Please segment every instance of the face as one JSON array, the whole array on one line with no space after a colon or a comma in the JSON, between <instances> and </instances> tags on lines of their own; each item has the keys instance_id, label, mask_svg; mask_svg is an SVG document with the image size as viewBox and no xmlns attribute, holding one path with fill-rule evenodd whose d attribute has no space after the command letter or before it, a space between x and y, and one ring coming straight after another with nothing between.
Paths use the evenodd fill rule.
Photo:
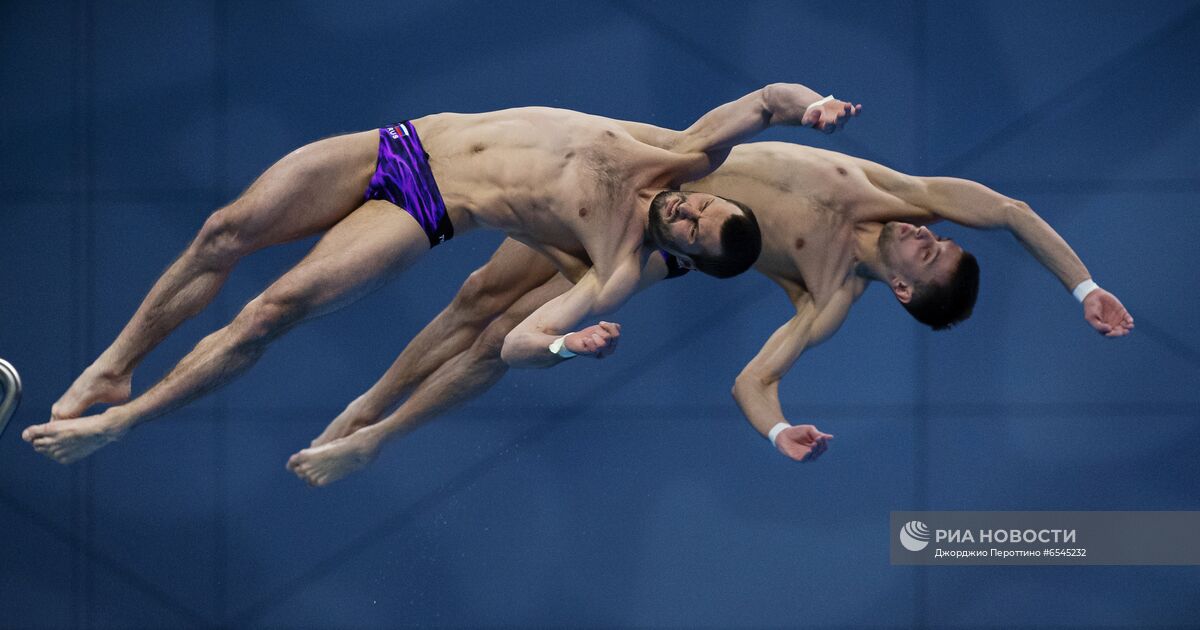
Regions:
<instances>
[{"instance_id":1,"label":"face","mask_svg":"<svg viewBox=\"0 0 1200 630\"><path fill-rule=\"evenodd\" d=\"M649 213L650 232L657 245L686 262L690 263L690 255L705 255L716 256L721 254L720 231L728 217L742 214L740 208L723 198L708 194L691 192L665 191L655 196L651 203Z\"/></svg>"},{"instance_id":2,"label":"face","mask_svg":"<svg viewBox=\"0 0 1200 630\"><path fill-rule=\"evenodd\" d=\"M964 250L950 239L940 238L926 227L917 227L907 223L888 222L881 232L878 243L881 257L897 280L911 288L914 284L940 284L948 281L958 265ZM895 279L892 286L895 290Z\"/></svg>"}]
</instances>

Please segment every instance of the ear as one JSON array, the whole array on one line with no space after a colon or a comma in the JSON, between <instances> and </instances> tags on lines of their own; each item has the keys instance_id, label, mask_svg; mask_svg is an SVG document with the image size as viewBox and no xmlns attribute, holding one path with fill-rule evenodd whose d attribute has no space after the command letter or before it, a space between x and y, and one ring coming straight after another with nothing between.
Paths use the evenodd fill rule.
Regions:
<instances>
[{"instance_id":1,"label":"ear","mask_svg":"<svg viewBox=\"0 0 1200 630\"><path fill-rule=\"evenodd\" d=\"M908 304L912 298L912 286L899 277L893 276L889 282L890 287L899 302L903 304Z\"/></svg>"}]
</instances>

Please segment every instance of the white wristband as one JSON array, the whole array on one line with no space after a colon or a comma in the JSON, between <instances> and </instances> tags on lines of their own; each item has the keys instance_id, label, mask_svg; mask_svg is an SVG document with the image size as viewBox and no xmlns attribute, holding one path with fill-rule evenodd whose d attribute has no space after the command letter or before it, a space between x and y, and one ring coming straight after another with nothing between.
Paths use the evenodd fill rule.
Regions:
<instances>
[{"instance_id":1,"label":"white wristband","mask_svg":"<svg viewBox=\"0 0 1200 630\"><path fill-rule=\"evenodd\" d=\"M779 434L786 429L791 428L792 425L785 422L780 422L773 427L767 436L774 447L776 444L776 440Z\"/></svg>"},{"instance_id":2,"label":"white wristband","mask_svg":"<svg viewBox=\"0 0 1200 630\"><path fill-rule=\"evenodd\" d=\"M548 347L550 352L562 358L571 358L577 356L576 354L565 347L565 340L566 334L555 339Z\"/></svg>"},{"instance_id":3,"label":"white wristband","mask_svg":"<svg viewBox=\"0 0 1200 630\"><path fill-rule=\"evenodd\" d=\"M806 107L805 116L814 108L818 108L824 104L834 99L834 95L828 95L813 103Z\"/></svg>"},{"instance_id":4,"label":"white wristband","mask_svg":"<svg viewBox=\"0 0 1200 630\"><path fill-rule=\"evenodd\" d=\"M1082 303L1088 294L1100 287L1090 278L1081 282L1074 288L1072 292L1075 298L1081 303Z\"/></svg>"}]
</instances>

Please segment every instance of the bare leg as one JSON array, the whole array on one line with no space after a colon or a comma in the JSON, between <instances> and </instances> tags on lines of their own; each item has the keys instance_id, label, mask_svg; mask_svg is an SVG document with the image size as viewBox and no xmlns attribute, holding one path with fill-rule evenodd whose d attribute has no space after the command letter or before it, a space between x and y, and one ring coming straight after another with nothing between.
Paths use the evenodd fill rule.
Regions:
<instances>
[{"instance_id":1,"label":"bare leg","mask_svg":"<svg viewBox=\"0 0 1200 630\"><path fill-rule=\"evenodd\" d=\"M337 309L377 287L387 277L411 264L430 247L425 233L411 216L384 201L370 201L341 221L322 238L308 256L247 305L229 325L203 339L165 378L144 394L123 406L112 407L100 415L71 422L52 422L28 428L22 436L40 452L62 463L72 463L118 438L134 426L164 414L221 386L249 368L264 352L269 343L300 322Z\"/></svg>"},{"instance_id":2,"label":"bare leg","mask_svg":"<svg viewBox=\"0 0 1200 630\"><path fill-rule=\"evenodd\" d=\"M506 239L487 263L470 275L450 304L408 344L387 372L365 393L347 406L311 444L317 446L350 434L360 428L377 422L419 383L452 358L469 349L491 321L502 314L522 296L543 284L557 273L552 263L542 255L515 240Z\"/></svg>"},{"instance_id":3,"label":"bare leg","mask_svg":"<svg viewBox=\"0 0 1200 630\"><path fill-rule=\"evenodd\" d=\"M236 201L212 214L188 248L164 272L114 342L90 365L53 406L51 413L54 419L76 418L94 404L123 402L129 398L132 371L142 358L183 322L200 312L213 298L238 260L248 253L267 246L323 232L357 208L374 169L378 144L377 132L371 131L324 139L296 150L272 166Z\"/></svg>"},{"instance_id":4,"label":"bare leg","mask_svg":"<svg viewBox=\"0 0 1200 630\"><path fill-rule=\"evenodd\" d=\"M288 468L311 485L324 486L364 467L373 461L385 440L410 432L429 419L486 391L504 375L508 367L499 356L505 336L535 310L571 287L571 283L561 275L556 275L542 286L525 295L503 314L489 325L470 348L449 360L419 385L410 397L393 413L378 423L361 428L346 436L299 452L289 459Z\"/></svg>"}]
</instances>

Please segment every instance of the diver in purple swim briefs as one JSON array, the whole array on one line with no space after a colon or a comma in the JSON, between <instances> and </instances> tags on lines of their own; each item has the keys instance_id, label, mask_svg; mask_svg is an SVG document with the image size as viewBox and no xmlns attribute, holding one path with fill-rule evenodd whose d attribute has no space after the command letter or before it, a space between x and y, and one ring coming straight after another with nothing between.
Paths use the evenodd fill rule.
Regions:
<instances>
[{"instance_id":1,"label":"diver in purple swim briefs","mask_svg":"<svg viewBox=\"0 0 1200 630\"><path fill-rule=\"evenodd\" d=\"M445 205L429 167L429 159L410 121L379 129L379 148L375 172L366 190L364 201L375 199L387 201L407 212L416 220L429 238L430 248L453 238L454 230L446 211Z\"/></svg>"},{"instance_id":2,"label":"diver in purple swim briefs","mask_svg":"<svg viewBox=\"0 0 1200 630\"><path fill-rule=\"evenodd\" d=\"M549 258L575 285L539 308L506 335L502 360L517 367L548 367L576 355L603 357L615 349L620 326L597 318L617 310L640 287L648 266L662 267L661 249L685 266L719 277L735 276L755 264L762 240L753 212L743 204L707 193L678 191L680 185L713 172L733 147L773 124L805 125L831 133L859 112L859 106L820 95L801 84L771 84L708 112L666 146L645 143L618 121L567 110L533 107L476 114L434 114L385 128L329 138L299 148L269 168L238 199L211 215L182 255L163 273L121 333L53 406L49 422L27 428L22 436L38 451L63 464L76 461L121 437L135 426L172 411L230 381L254 364L272 341L303 321L346 305L413 263L433 246L478 227L497 228ZM160 382L130 401L131 373L140 360L172 331L210 302L238 260L258 249L324 232L305 258L243 307L229 324L204 338ZM94 416L81 417L96 403L116 404Z\"/></svg>"}]
</instances>

